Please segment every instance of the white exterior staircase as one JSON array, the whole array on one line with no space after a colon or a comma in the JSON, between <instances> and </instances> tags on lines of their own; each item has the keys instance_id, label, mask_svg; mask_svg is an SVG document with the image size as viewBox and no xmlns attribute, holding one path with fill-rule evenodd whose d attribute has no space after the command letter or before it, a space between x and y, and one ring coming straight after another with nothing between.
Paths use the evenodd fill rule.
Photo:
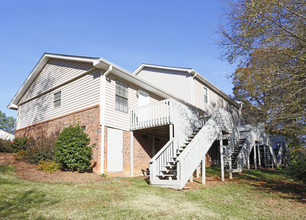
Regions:
<instances>
[{"instance_id":1,"label":"white exterior staircase","mask_svg":"<svg viewBox=\"0 0 306 220\"><path fill-rule=\"evenodd\" d=\"M193 173L200 163L213 143L218 137L222 131L226 131L227 133L231 133L233 125L231 116L225 109L218 109L206 123L201 127L195 128L192 133L188 135L179 147L176 147L175 140L177 137L172 138L150 161L150 181L152 185L176 189L182 189L190 178Z\"/></svg>"}]
</instances>

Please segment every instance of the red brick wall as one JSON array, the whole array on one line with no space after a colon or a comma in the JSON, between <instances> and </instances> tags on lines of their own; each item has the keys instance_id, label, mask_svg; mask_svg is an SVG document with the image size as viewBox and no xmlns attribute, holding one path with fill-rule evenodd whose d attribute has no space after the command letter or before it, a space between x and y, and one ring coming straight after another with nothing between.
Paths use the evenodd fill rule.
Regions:
<instances>
[{"instance_id":1,"label":"red brick wall","mask_svg":"<svg viewBox=\"0 0 306 220\"><path fill-rule=\"evenodd\" d=\"M93 170L95 172L100 173L101 164L100 155L101 150L100 145L101 131L99 123L99 106L97 105L56 118L21 129L16 130L15 136L18 137L22 136L31 137L35 139L43 134L47 137L50 136L56 136L66 127L77 124L81 126L86 126L85 132L89 135L91 145L96 144L96 146L93 150L93 157L92 164L94 165ZM138 132L134 132L133 139L133 147L134 169L134 176L142 175L141 169L147 169L149 166L149 162L152 157L152 147L153 137L149 135L144 135ZM131 169L130 156L131 158L130 139L130 131L123 131L123 173L107 173L107 127L105 127L104 152L104 172L111 176L130 176ZM155 153L157 153L168 140L158 140L160 141L155 141L156 149Z\"/></svg>"},{"instance_id":2,"label":"red brick wall","mask_svg":"<svg viewBox=\"0 0 306 220\"><path fill-rule=\"evenodd\" d=\"M99 110L99 106L97 105L91 107L56 118L40 123L31 126L16 130L15 132L15 136L18 137L22 136L31 137L35 139L43 135L47 137L53 136L57 136L64 128L69 126L78 124L81 126L86 126L85 132L87 133L90 139L90 145L96 144L96 146L93 150L93 159L92 161L94 165L94 171L97 172L101 169L99 165L100 163L100 139Z\"/></svg>"}]
</instances>

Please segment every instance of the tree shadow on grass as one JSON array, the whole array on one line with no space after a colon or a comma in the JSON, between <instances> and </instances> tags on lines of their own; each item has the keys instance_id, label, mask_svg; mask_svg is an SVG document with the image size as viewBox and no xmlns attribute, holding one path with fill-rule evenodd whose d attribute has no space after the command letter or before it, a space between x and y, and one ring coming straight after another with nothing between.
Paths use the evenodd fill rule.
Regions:
<instances>
[{"instance_id":1,"label":"tree shadow on grass","mask_svg":"<svg viewBox=\"0 0 306 220\"><path fill-rule=\"evenodd\" d=\"M39 207L45 207L60 202L57 200L53 200L47 199L46 194L36 189L31 189L19 194L16 193L15 195L9 195L7 199L2 199L2 201L0 205L0 218L2 219L6 219L15 218L22 219L29 218L30 213L26 211L32 208L36 209L34 210L39 210L38 206Z\"/></svg>"},{"instance_id":2,"label":"tree shadow on grass","mask_svg":"<svg viewBox=\"0 0 306 220\"><path fill-rule=\"evenodd\" d=\"M296 182L292 182L277 174L284 174L284 171L276 170L251 170L240 174L239 173L237 177L241 180L245 180L250 185L255 187L260 190L264 191L268 191L280 193L282 198L295 200L302 203L306 203L306 185Z\"/></svg>"}]
</instances>

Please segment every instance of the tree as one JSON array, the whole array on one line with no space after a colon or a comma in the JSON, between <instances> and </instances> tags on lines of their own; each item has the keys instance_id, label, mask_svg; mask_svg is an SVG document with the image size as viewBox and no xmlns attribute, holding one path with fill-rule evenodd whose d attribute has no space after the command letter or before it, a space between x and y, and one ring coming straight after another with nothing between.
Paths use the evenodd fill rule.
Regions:
<instances>
[{"instance_id":1,"label":"tree","mask_svg":"<svg viewBox=\"0 0 306 220\"><path fill-rule=\"evenodd\" d=\"M259 121L263 121L267 122L268 133L290 136L294 140L300 140L304 137L305 131L305 109L306 105L305 90L305 65L306 55L305 46L306 42L305 35L306 5L305 1L299 0L271 0L267 1L251 0L238 0L236 1L228 1L227 6L226 21L221 28L221 39L220 44L224 50L223 56L229 63L238 63L238 68L232 75L235 99L243 101L245 104L243 111L249 121L254 123Z\"/></svg>"},{"instance_id":2,"label":"tree","mask_svg":"<svg viewBox=\"0 0 306 220\"><path fill-rule=\"evenodd\" d=\"M16 120L15 118L10 116L11 117L7 117L5 113L0 111L0 129L1 129L10 133L14 133L14 131L16 127Z\"/></svg>"}]
</instances>

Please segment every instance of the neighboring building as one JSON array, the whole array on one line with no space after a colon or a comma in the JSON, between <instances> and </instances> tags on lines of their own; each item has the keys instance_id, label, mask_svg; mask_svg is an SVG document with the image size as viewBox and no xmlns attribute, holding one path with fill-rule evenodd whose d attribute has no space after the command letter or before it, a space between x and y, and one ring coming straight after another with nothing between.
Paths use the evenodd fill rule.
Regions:
<instances>
[{"instance_id":1,"label":"neighboring building","mask_svg":"<svg viewBox=\"0 0 306 220\"><path fill-rule=\"evenodd\" d=\"M246 129L240 126L239 119L240 105L206 80L193 69L168 67L142 64L133 74L106 60L96 57L81 57L46 53L44 54L8 106L11 109L18 110L16 136L27 136L37 139L42 135L57 136L64 127L75 124L81 125L89 136L92 144L96 144L93 157L94 171L119 176L130 176L139 175L150 166L150 179L152 184L174 188L182 188L200 163L206 164L215 163L232 170L232 166L240 171L246 163L250 168L250 156L251 152L262 151L270 144L263 130L254 127ZM256 157L252 164L257 165Z\"/></svg>"},{"instance_id":2,"label":"neighboring building","mask_svg":"<svg viewBox=\"0 0 306 220\"><path fill-rule=\"evenodd\" d=\"M12 141L14 139L14 135L10 133L0 129L0 139L5 140Z\"/></svg>"}]
</instances>

